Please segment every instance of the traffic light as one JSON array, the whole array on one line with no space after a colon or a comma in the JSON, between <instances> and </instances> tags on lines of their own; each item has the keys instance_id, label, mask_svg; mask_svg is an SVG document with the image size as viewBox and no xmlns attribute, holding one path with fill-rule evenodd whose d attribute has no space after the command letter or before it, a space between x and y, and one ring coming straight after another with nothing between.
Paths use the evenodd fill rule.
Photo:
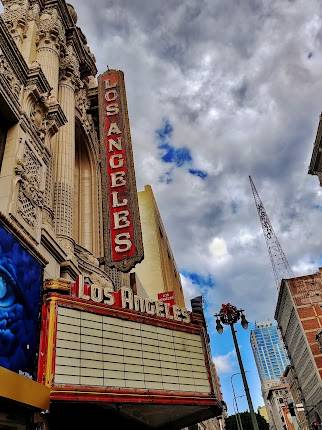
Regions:
<instances>
[{"instance_id":1,"label":"traffic light","mask_svg":"<svg viewBox=\"0 0 322 430\"><path fill-rule=\"evenodd\" d=\"M203 300L202 296L199 296L192 299L191 300L191 306L192 312L199 313L199 314L203 314Z\"/></svg>"},{"instance_id":2,"label":"traffic light","mask_svg":"<svg viewBox=\"0 0 322 430\"><path fill-rule=\"evenodd\" d=\"M293 402L289 402L288 404L288 408L291 416L296 416L294 405L294 403Z\"/></svg>"}]
</instances>

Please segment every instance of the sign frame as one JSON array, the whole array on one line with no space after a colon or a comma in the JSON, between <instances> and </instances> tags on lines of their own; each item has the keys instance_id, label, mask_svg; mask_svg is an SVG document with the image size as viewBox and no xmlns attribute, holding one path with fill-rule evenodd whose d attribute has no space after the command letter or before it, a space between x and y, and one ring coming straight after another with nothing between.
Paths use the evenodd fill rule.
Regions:
<instances>
[{"instance_id":1,"label":"sign frame","mask_svg":"<svg viewBox=\"0 0 322 430\"><path fill-rule=\"evenodd\" d=\"M119 70L108 70L98 77L98 96L101 166L103 199L103 231L106 268L114 268L123 272L128 272L144 259L143 243L140 219L134 164L127 104L124 76L123 72ZM107 148L109 136L116 141L120 137L123 148L116 152L112 167ZM123 210L123 220L121 215L117 218L119 231L115 232L115 213L120 214ZM132 242L129 250L119 251L125 246L126 238ZM116 256L115 236L119 237L118 252L122 255ZM123 166L123 176L120 176L119 166ZM111 177L114 173L114 184ZM115 82L110 85L105 82ZM111 123L116 124L113 129ZM120 130L120 136L116 131ZM114 168L115 172L109 172ZM125 185L121 185L123 179ZM120 195L116 194L120 190ZM126 225L127 221L131 224Z\"/></svg>"},{"instance_id":2,"label":"sign frame","mask_svg":"<svg viewBox=\"0 0 322 430\"><path fill-rule=\"evenodd\" d=\"M189 324L175 321L166 321L162 318L149 316L127 309L112 308L101 304L89 304L78 298L64 296L57 293L49 293L45 299L42 311L42 336L39 355L38 378L39 382L51 387L51 400L66 400L84 402L89 401L103 403L138 403L203 405L208 406L216 406L218 402L215 393L211 371L210 358L208 354L205 328L198 320ZM200 335L203 349L210 390L210 394L179 391L166 391L139 389L104 387L93 387L78 385L54 385L55 359L58 306L69 308L122 319L129 321L134 321L178 331Z\"/></svg>"}]
</instances>

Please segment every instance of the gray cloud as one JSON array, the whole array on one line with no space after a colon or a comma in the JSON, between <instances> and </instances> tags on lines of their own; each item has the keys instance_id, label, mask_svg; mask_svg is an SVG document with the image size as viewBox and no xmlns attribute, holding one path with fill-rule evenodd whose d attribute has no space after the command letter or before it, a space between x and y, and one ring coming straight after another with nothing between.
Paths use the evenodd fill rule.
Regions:
<instances>
[{"instance_id":1,"label":"gray cloud","mask_svg":"<svg viewBox=\"0 0 322 430\"><path fill-rule=\"evenodd\" d=\"M322 194L317 179L306 175L321 108L322 80L322 34L321 3L317 0L273 0L269 2L262 0L202 0L166 0L162 2L143 0L95 0L95 6L86 0L77 0L79 21L97 58L100 72L108 65L125 70L137 177L139 188L148 182L153 186L179 267L188 271L214 275L217 284L206 293L211 309L216 310L223 301L231 301L245 308L252 319L270 318L273 314L276 298L273 276L248 182L248 174L252 175L291 264L299 270L311 270L320 260L322 239L318 233L322 220ZM205 182L178 169L174 171L172 184L159 183L159 179L168 168L161 162L155 139L155 130L160 128L163 118L169 118L174 127L173 145L189 148L196 166L209 174ZM224 253L215 247L225 244Z\"/></svg>"}]
</instances>

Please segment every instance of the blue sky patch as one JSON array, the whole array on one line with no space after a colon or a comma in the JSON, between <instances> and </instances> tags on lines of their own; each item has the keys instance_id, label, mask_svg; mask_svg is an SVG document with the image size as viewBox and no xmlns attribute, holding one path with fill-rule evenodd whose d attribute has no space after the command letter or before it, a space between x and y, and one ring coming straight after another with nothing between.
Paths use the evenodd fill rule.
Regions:
<instances>
[{"instance_id":1,"label":"blue sky patch","mask_svg":"<svg viewBox=\"0 0 322 430\"><path fill-rule=\"evenodd\" d=\"M174 167L165 173L165 174L161 176L160 181L168 184L172 182L173 173L175 168L189 167L187 171L193 176L196 176L204 180L208 177L208 173L200 169L194 168L193 163L193 158L190 149L186 147L182 147L176 148L172 141L174 128L170 121L168 119L164 119L161 127L156 130L157 143L160 150L160 158L162 162L170 164Z\"/></svg>"},{"instance_id":2,"label":"blue sky patch","mask_svg":"<svg viewBox=\"0 0 322 430\"><path fill-rule=\"evenodd\" d=\"M191 169L193 168L189 169L189 173L195 176L197 176L202 179L204 180L208 177L208 173L204 171L197 169Z\"/></svg>"},{"instance_id":3,"label":"blue sky patch","mask_svg":"<svg viewBox=\"0 0 322 430\"><path fill-rule=\"evenodd\" d=\"M184 270L180 272L182 273L182 275L187 278L192 282L192 284L200 286L202 288L210 288L215 286L215 280L213 276L209 274L205 276L198 273Z\"/></svg>"}]
</instances>

